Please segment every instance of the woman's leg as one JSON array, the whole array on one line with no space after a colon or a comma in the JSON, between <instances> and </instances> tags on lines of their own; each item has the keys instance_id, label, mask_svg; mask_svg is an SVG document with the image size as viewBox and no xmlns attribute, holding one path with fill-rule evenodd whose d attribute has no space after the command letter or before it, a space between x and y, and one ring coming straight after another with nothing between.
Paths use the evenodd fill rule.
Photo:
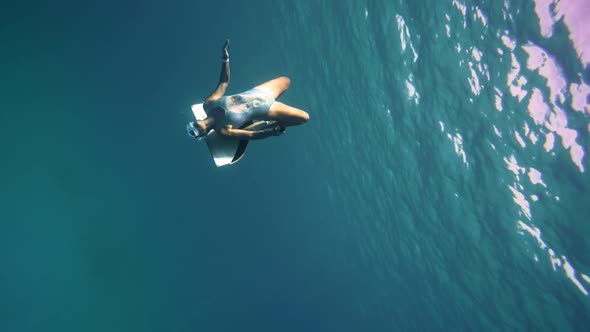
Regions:
<instances>
[{"instance_id":1,"label":"woman's leg","mask_svg":"<svg viewBox=\"0 0 590 332\"><path fill-rule=\"evenodd\" d=\"M309 119L309 115L305 111L292 107L277 101L271 106L267 116L268 120L272 120L277 121L280 125L285 127L290 126L300 125L304 123ZM255 87L254 89L262 90L270 94L275 100L290 87L290 79L287 77L278 77Z\"/></svg>"},{"instance_id":2,"label":"woman's leg","mask_svg":"<svg viewBox=\"0 0 590 332\"><path fill-rule=\"evenodd\" d=\"M283 127L300 125L303 124L309 120L309 116L308 113L302 110L292 107L280 102L275 102L271 107L268 113L268 119L276 121Z\"/></svg>"},{"instance_id":3,"label":"woman's leg","mask_svg":"<svg viewBox=\"0 0 590 332\"><path fill-rule=\"evenodd\" d=\"M254 89L262 90L268 93L275 99L276 99L289 88L290 84L290 79L287 77L279 77L274 79L257 86Z\"/></svg>"}]
</instances>

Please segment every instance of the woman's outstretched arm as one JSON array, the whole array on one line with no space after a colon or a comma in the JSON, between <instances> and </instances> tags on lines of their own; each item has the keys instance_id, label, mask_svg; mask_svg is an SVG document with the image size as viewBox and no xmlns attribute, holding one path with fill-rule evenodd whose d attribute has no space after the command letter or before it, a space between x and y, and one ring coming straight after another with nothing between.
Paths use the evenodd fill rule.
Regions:
<instances>
[{"instance_id":1,"label":"woman's outstretched arm","mask_svg":"<svg viewBox=\"0 0 590 332\"><path fill-rule=\"evenodd\" d=\"M255 122L248 126L240 129L244 130L257 131L259 130L266 129L278 126L278 122L274 121L257 121L259 122Z\"/></svg>"},{"instance_id":2,"label":"woman's outstretched arm","mask_svg":"<svg viewBox=\"0 0 590 332\"><path fill-rule=\"evenodd\" d=\"M227 49L229 45L229 40L226 40L223 46L222 53L222 62L221 71L220 75L219 82L215 90L205 99L205 103L209 103L214 101L220 98L224 95L229 83L230 79L230 73L229 54Z\"/></svg>"},{"instance_id":3,"label":"woman's outstretched arm","mask_svg":"<svg viewBox=\"0 0 590 332\"><path fill-rule=\"evenodd\" d=\"M255 131L239 129L234 129L230 127L220 129L220 133L224 136L236 138L242 140L257 140L266 138L272 136L279 136L285 133L285 129L279 126L269 129Z\"/></svg>"}]
</instances>

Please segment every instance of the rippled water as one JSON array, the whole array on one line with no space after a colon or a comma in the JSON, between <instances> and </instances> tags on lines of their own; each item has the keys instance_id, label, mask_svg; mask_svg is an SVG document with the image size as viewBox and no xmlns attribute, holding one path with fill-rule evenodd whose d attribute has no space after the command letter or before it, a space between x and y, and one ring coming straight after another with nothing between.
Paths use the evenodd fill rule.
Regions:
<instances>
[{"instance_id":1,"label":"rippled water","mask_svg":"<svg viewBox=\"0 0 590 332\"><path fill-rule=\"evenodd\" d=\"M362 308L368 317L388 317L400 328L421 328L420 319L469 330L483 327L501 329L584 329L590 319L587 295L590 287L588 252L589 179L586 172L590 125L588 120L590 97L589 76L590 28L582 13L590 7L588 1L452 1L421 2L383 1L285 5L282 15L288 18L285 39L291 42L308 35L306 49L288 62L294 72L306 61L317 61L322 69L299 75L301 81L312 82L300 96L313 95L310 105L318 147L308 147L309 159L326 152L325 163L337 165L327 181L330 201L362 235L359 251L366 267L375 271L381 282ZM412 309L399 309L403 298Z\"/></svg>"}]
</instances>

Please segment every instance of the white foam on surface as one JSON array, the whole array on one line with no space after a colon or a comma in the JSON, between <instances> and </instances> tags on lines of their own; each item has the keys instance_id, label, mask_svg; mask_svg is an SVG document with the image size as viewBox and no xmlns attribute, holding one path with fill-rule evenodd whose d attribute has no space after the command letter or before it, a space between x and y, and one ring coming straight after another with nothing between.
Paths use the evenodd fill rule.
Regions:
<instances>
[{"instance_id":1,"label":"white foam on surface","mask_svg":"<svg viewBox=\"0 0 590 332\"><path fill-rule=\"evenodd\" d=\"M526 146L526 144L524 140L516 130L514 133L514 135L519 145L523 148L527 147Z\"/></svg>"},{"instance_id":2,"label":"white foam on surface","mask_svg":"<svg viewBox=\"0 0 590 332\"><path fill-rule=\"evenodd\" d=\"M563 268L568 278L584 295L588 296L588 292L578 279L576 277L575 269L569 263L566 258L566 257L562 256L563 262Z\"/></svg>"},{"instance_id":3,"label":"white foam on surface","mask_svg":"<svg viewBox=\"0 0 590 332\"><path fill-rule=\"evenodd\" d=\"M531 96L529 100L528 108L528 112L530 116L534 121L537 125L541 125L545 123L547 117L550 112L550 108L544 101L542 92L537 88L533 88Z\"/></svg>"},{"instance_id":4,"label":"white foam on surface","mask_svg":"<svg viewBox=\"0 0 590 332\"><path fill-rule=\"evenodd\" d=\"M402 50L405 54L407 48L409 47L413 54L413 60L414 64L418 59L418 55L412 43L411 38L410 32L403 17L400 15L396 15L396 19L398 31L400 35L401 44Z\"/></svg>"},{"instance_id":5,"label":"white foam on surface","mask_svg":"<svg viewBox=\"0 0 590 332\"><path fill-rule=\"evenodd\" d=\"M543 187L547 187L545 183L543 182L542 177L542 173L536 169L530 166L528 174L530 182L533 184L539 184L543 186Z\"/></svg>"},{"instance_id":6,"label":"white foam on surface","mask_svg":"<svg viewBox=\"0 0 590 332\"><path fill-rule=\"evenodd\" d=\"M522 230L530 234L532 237L536 239L538 244L541 249L543 249L547 248L547 246L541 237L541 231L539 228L532 226L527 225L527 224L520 220L517 223L518 227Z\"/></svg>"},{"instance_id":7,"label":"white foam on surface","mask_svg":"<svg viewBox=\"0 0 590 332\"><path fill-rule=\"evenodd\" d=\"M477 62L480 62L483 54L480 50L475 47L473 47L472 50L472 55L473 59Z\"/></svg>"},{"instance_id":8,"label":"white foam on surface","mask_svg":"<svg viewBox=\"0 0 590 332\"><path fill-rule=\"evenodd\" d=\"M507 169L511 171L517 178L517 180L520 173L524 174L525 170L525 168L518 165L518 163L514 155L512 155L508 158L504 157L503 159L507 166Z\"/></svg>"},{"instance_id":9,"label":"white foam on surface","mask_svg":"<svg viewBox=\"0 0 590 332\"><path fill-rule=\"evenodd\" d=\"M471 61L467 63L469 64L468 65L471 77L468 78L468 82L470 86L470 88L472 92L476 96L480 94L482 89L482 85L480 83L479 77L473 67L473 63Z\"/></svg>"},{"instance_id":10,"label":"white foam on surface","mask_svg":"<svg viewBox=\"0 0 590 332\"><path fill-rule=\"evenodd\" d=\"M507 35L503 35L501 38L502 43L511 51L513 51L514 50L516 46L516 42Z\"/></svg>"},{"instance_id":11,"label":"white foam on surface","mask_svg":"<svg viewBox=\"0 0 590 332\"><path fill-rule=\"evenodd\" d=\"M502 135L498 128L494 125L493 126L494 132L496 135L497 136L501 138L502 136Z\"/></svg>"},{"instance_id":12,"label":"white foam on surface","mask_svg":"<svg viewBox=\"0 0 590 332\"><path fill-rule=\"evenodd\" d=\"M576 83L572 83L569 88L569 92L572 97L571 106L575 111L581 112L590 115L590 86L582 82L580 84Z\"/></svg>"},{"instance_id":13,"label":"white foam on surface","mask_svg":"<svg viewBox=\"0 0 590 332\"><path fill-rule=\"evenodd\" d=\"M509 185L508 188L509 188L513 195L513 200L521 209L521 211L525 216L528 220L531 220L532 216L530 208L530 205L524 194L518 190L517 189L516 187ZM539 233L541 232L537 229Z\"/></svg>"},{"instance_id":14,"label":"white foam on surface","mask_svg":"<svg viewBox=\"0 0 590 332\"><path fill-rule=\"evenodd\" d=\"M483 26L486 27L487 27L487 18L483 13L479 7L476 6L474 7L475 11L475 18L480 21Z\"/></svg>"},{"instance_id":15,"label":"white foam on surface","mask_svg":"<svg viewBox=\"0 0 590 332\"><path fill-rule=\"evenodd\" d=\"M539 19L539 24L542 37L550 37L552 34L552 27L555 21L553 15L552 15L550 6L555 4L553 0L534 0L535 9L535 13Z\"/></svg>"},{"instance_id":16,"label":"white foam on surface","mask_svg":"<svg viewBox=\"0 0 590 332\"><path fill-rule=\"evenodd\" d=\"M546 140L544 146L545 151L547 152L551 151L554 147L554 143L555 139L554 134L550 132L550 133L545 134L545 138Z\"/></svg>"},{"instance_id":17,"label":"white foam on surface","mask_svg":"<svg viewBox=\"0 0 590 332\"><path fill-rule=\"evenodd\" d=\"M556 255L553 249L549 248L548 251L549 258L553 269L555 271L557 271L557 268L561 267L562 264L561 261Z\"/></svg>"},{"instance_id":18,"label":"white foam on surface","mask_svg":"<svg viewBox=\"0 0 590 332\"><path fill-rule=\"evenodd\" d=\"M412 81L412 77L410 74L410 76L405 82L406 87L408 95L408 98L412 101L417 105L419 104L419 98L420 96L415 87Z\"/></svg>"},{"instance_id":19,"label":"white foam on surface","mask_svg":"<svg viewBox=\"0 0 590 332\"><path fill-rule=\"evenodd\" d=\"M528 137L532 144L536 144L538 140L538 136L533 132L531 132Z\"/></svg>"},{"instance_id":20,"label":"white foam on surface","mask_svg":"<svg viewBox=\"0 0 590 332\"><path fill-rule=\"evenodd\" d=\"M454 146L455 153L462 159L463 163L467 166L469 166L469 164L467 160L466 154L463 148L463 139L462 134L458 133L454 136L449 133L447 133L447 137L450 139Z\"/></svg>"},{"instance_id":21,"label":"white foam on surface","mask_svg":"<svg viewBox=\"0 0 590 332\"><path fill-rule=\"evenodd\" d=\"M553 35L553 27L556 22L561 21L566 26L568 33L568 37L573 45L581 64L585 67L590 63L590 20L588 20L588 13L590 13L590 1L586 0L534 0L535 8L535 12L539 20L539 25L542 37L549 38ZM554 6L555 12L553 13L551 7Z\"/></svg>"}]
</instances>

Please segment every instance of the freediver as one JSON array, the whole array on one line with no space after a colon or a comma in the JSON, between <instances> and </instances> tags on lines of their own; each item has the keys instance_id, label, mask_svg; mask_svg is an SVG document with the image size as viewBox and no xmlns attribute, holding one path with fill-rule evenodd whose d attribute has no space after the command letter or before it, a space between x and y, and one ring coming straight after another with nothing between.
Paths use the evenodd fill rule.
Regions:
<instances>
[{"instance_id":1,"label":"freediver","mask_svg":"<svg viewBox=\"0 0 590 332\"><path fill-rule=\"evenodd\" d=\"M233 95L224 96L230 80L230 66L228 48L230 40L226 40L223 46L221 72L218 85L215 89L203 102L203 108L208 116L204 119L189 123L187 129L189 135L195 138L203 138L213 130L222 136L231 137L242 140L258 140L273 136L279 136L285 133L286 127L304 124L309 120L309 115L304 111L275 100L289 88L290 82L289 77L279 77L259 85L247 91ZM240 129L241 126L250 121L256 121L251 124Z\"/></svg>"}]
</instances>

